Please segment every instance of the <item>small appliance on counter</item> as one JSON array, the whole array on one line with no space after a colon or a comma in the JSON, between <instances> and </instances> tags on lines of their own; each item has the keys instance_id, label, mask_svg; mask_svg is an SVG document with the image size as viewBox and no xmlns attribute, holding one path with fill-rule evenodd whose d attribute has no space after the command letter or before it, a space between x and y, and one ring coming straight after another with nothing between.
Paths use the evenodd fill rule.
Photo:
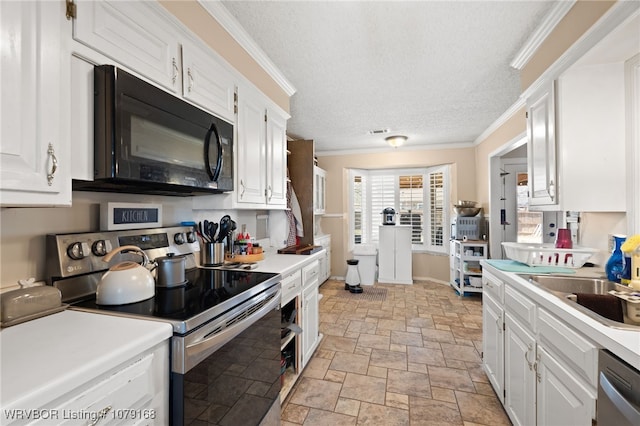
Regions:
<instances>
[{"instance_id":1,"label":"small appliance on counter","mask_svg":"<svg viewBox=\"0 0 640 426\"><path fill-rule=\"evenodd\" d=\"M457 204L454 205L454 209L457 214L457 216L452 219L451 228L451 240L462 240L466 238L470 240L479 240L484 233L483 230L483 217L480 213L482 208L477 206L478 203L474 201L459 200Z\"/></svg>"},{"instance_id":2,"label":"small appliance on counter","mask_svg":"<svg viewBox=\"0 0 640 426\"><path fill-rule=\"evenodd\" d=\"M385 225L395 225L396 213L395 209L390 207L386 207L381 213L383 216L382 224Z\"/></svg>"}]
</instances>

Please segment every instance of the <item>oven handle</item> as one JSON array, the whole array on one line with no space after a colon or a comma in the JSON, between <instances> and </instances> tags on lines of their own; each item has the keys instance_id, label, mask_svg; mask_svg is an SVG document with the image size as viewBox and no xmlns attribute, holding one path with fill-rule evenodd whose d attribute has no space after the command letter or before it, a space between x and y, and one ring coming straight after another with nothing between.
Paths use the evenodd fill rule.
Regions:
<instances>
[{"instance_id":1,"label":"oven handle","mask_svg":"<svg viewBox=\"0 0 640 426\"><path fill-rule=\"evenodd\" d=\"M601 370L600 375L600 386L606 395L619 411L621 413L630 421L630 424L640 424L640 411L631 404L615 387L611 382L605 373Z\"/></svg>"},{"instance_id":2,"label":"oven handle","mask_svg":"<svg viewBox=\"0 0 640 426\"><path fill-rule=\"evenodd\" d=\"M205 337L185 346L184 353L185 372L189 370L194 366L202 359L206 358L209 354L214 352L228 342L241 333L269 312L275 309L280 305L281 291L279 286L275 293L266 294L265 298L273 294L275 295L269 302L249 316L241 321L236 323L220 332L209 337Z\"/></svg>"}]
</instances>

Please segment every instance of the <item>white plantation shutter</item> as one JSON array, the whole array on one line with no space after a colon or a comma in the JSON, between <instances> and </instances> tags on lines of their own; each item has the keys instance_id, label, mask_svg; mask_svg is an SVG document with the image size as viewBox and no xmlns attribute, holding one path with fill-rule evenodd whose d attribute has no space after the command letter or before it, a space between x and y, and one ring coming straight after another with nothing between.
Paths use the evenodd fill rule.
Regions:
<instances>
[{"instance_id":1,"label":"white plantation shutter","mask_svg":"<svg viewBox=\"0 0 640 426\"><path fill-rule=\"evenodd\" d=\"M445 227L449 220L445 217L446 211L445 175L444 171L436 171L428 174L429 182L429 209L430 213L429 222L429 245L439 247L444 247L445 233Z\"/></svg>"},{"instance_id":2,"label":"white plantation shutter","mask_svg":"<svg viewBox=\"0 0 640 426\"><path fill-rule=\"evenodd\" d=\"M424 211L424 198L423 175L399 175L399 225L408 225L412 227L412 244L417 245L423 244L423 231L422 227Z\"/></svg>"},{"instance_id":3,"label":"white plantation shutter","mask_svg":"<svg viewBox=\"0 0 640 426\"><path fill-rule=\"evenodd\" d=\"M370 216L370 227L371 242L378 243L379 226L382 225L382 212L385 208L390 207L396 209L396 191L397 185L395 176L387 174L376 174L368 176L369 180Z\"/></svg>"},{"instance_id":4,"label":"white plantation shutter","mask_svg":"<svg viewBox=\"0 0 640 426\"><path fill-rule=\"evenodd\" d=\"M354 170L350 170L350 221L351 243L356 244L378 242L379 227L382 223L383 216L381 212L388 207L394 208L398 214L396 223L412 226L412 249L417 250L426 250L446 253L447 249L444 243L448 238L448 226L449 182L448 165L426 169Z\"/></svg>"}]
</instances>

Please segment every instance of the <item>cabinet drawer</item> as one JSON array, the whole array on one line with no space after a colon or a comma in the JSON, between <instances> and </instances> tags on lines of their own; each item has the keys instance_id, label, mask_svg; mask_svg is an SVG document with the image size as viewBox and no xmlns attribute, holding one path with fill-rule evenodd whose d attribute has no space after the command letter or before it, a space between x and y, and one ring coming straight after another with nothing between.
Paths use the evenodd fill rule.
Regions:
<instances>
[{"instance_id":1,"label":"cabinet drawer","mask_svg":"<svg viewBox=\"0 0 640 426\"><path fill-rule=\"evenodd\" d=\"M149 406L154 396L154 382L152 365L154 354L148 354L96 384L85 391L69 398L55 409L58 413L99 413L104 415L104 424L118 423L128 419L130 424L141 421L154 422L152 418L146 418L142 416L154 416L152 409L141 412L141 408ZM75 423L77 419L61 419L66 420L70 423Z\"/></svg>"},{"instance_id":2,"label":"cabinet drawer","mask_svg":"<svg viewBox=\"0 0 640 426\"><path fill-rule=\"evenodd\" d=\"M491 274L483 270L482 282L482 286L483 292L489 293L496 300L502 305L502 303L504 300L503 293L504 295L504 283L500 280Z\"/></svg>"},{"instance_id":3,"label":"cabinet drawer","mask_svg":"<svg viewBox=\"0 0 640 426\"><path fill-rule=\"evenodd\" d=\"M296 271L289 274L282 279L281 284L281 292L282 290L281 303L282 305L286 304L300 293L302 285L301 277L302 275L300 270L296 270Z\"/></svg>"},{"instance_id":4,"label":"cabinet drawer","mask_svg":"<svg viewBox=\"0 0 640 426\"><path fill-rule=\"evenodd\" d=\"M598 348L594 345L561 321L543 309L539 309L537 322L538 336L538 340L541 345L550 349L553 353L558 355L570 369L574 371L591 385L597 388L597 364Z\"/></svg>"},{"instance_id":5,"label":"cabinet drawer","mask_svg":"<svg viewBox=\"0 0 640 426\"><path fill-rule=\"evenodd\" d=\"M534 302L530 300L525 296L510 287L505 287L504 298L505 310L512 314L515 318L516 317L531 330L535 332L536 328L536 306Z\"/></svg>"},{"instance_id":6,"label":"cabinet drawer","mask_svg":"<svg viewBox=\"0 0 640 426\"><path fill-rule=\"evenodd\" d=\"M302 275L303 285L305 288L312 283L318 279L319 271L319 261L315 260L310 264L302 268Z\"/></svg>"}]
</instances>

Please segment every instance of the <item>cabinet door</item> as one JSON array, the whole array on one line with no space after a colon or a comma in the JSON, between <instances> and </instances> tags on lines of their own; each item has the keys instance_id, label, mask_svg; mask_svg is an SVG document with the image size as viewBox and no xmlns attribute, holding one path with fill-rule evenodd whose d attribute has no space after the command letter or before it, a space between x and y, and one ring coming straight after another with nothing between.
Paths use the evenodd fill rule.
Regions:
<instances>
[{"instance_id":1,"label":"cabinet door","mask_svg":"<svg viewBox=\"0 0 640 426\"><path fill-rule=\"evenodd\" d=\"M393 231L392 226L380 226L379 231L379 281L384 282L395 281L395 234Z\"/></svg>"},{"instance_id":2,"label":"cabinet door","mask_svg":"<svg viewBox=\"0 0 640 426\"><path fill-rule=\"evenodd\" d=\"M237 165L236 194L238 203L265 203L266 158L265 115L264 103L256 95L242 88L238 88L238 102L239 110L237 130Z\"/></svg>"},{"instance_id":3,"label":"cabinet door","mask_svg":"<svg viewBox=\"0 0 640 426\"><path fill-rule=\"evenodd\" d=\"M71 184L69 158L69 65L67 48L63 38L64 2L0 2L0 29L2 44L0 87L2 93L0 120L0 204L8 206L15 205L71 205Z\"/></svg>"},{"instance_id":4,"label":"cabinet door","mask_svg":"<svg viewBox=\"0 0 640 426\"><path fill-rule=\"evenodd\" d=\"M396 280L405 283L412 283L412 261L411 236L412 228L409 226L399 226L395 225L395 276Z\"/></svg>"},{"instance_id":5,"label":"cabinet door","mask_svg":"<svg viewBox=\"0 0 640 426\"><path fill-rule=\"evenodd\" d=\"M318 281L316 277L313 283L303 291L303 317L302 321L303 325L302 341L303 351L303 359L302 363L304 368L311 358L317 344L319 336L319 317L318 294Z\"/></svg>"},{"instance_id":6,"label":"cabinet door","mask_svg":"<svg viewBox=\"0 0 640 426\"><path fill-rule=\"evenodd\" d=\"M536 424L536 407L535 403L536 393L536 381L534 367L536 352L536 342L532 334L519 324L509 312L505 312L505 352L504 359L505 369L504 373L505 401L505 409L514 425L530 426Z\"/></svg>"},{"instance_id":7,"label":"cabinet door","mask_svg":"<svg viewBox=\"0 0 640 426\"><path fill-rule=\"evenodd\" d=\"M554 84L553 82L536 96L527 100L527 125L528 141L527 145L529 190L530 206L542 205L558 205L557 194L557 169L556 158L557 154L555 128L555 105Z\"/></svg>"},{"instance_id":8,"label":"cabinet door","mask_svg":"<svg viewBox=\"0 0 640 426\"><path fill-rule=\"evenodd\" d=\"M233 76L224 66L211 50L203 49L193 43L185 43L182 47L183 71L183 93L185 98L232 123L235 122L234 102L235 88L235 82Z\"/></svg>"},{"instance_id":9,"label":"cabinet door","mask_svg":"<svg viewBox=\"0 0 640 426\"><path fill-rule=\"evenodd\" d=\"M537 420L540 425L581 425L590 426L592 422L592 417L595 412L596 394L595 388L591 392L578 380L573 373L556 360L546 349L538 345L537 380Z\"/></svg>"},{"instance_id":10,"label":"cabinet door","mask_svg":"<svg viewBox=\"0 0 640 426\"><path fill-rule=\"evenodd\" d=\"M492 298L485 292L483 295L483 309L482 313L483 331L483 336L482 340L483 348L483 367L500 401L504 404L504 359L503 308Z\"/></svg>"},{"instance_id":11,"label":"cabinet door","mask_svg":"<svg viewBox=\"0 0 640 426\"><path fill-rule=\"evenodd\" d=\"M287 177L286 140L286 119L270 109L267 114L266 130L267 134L267 166L266 170L267 174L267 194L266 201L269 206L286 206L286 200L287 188L286 181Z\"/></svg>"},{"instance_id":12,"label":"cabinet door","mask_svg":"<svg viewBox=\"0 0 640 426\"><path fill-rule=\"evenodd\" d=\"M77 1L77 16L74 21L73 38L152 80L173 92L179 92L182 79L181 72L179 34L171 29L176 27L162 11L162 7L155 2L106 1L90 1Z\"/></svg>"},{"instance_id":13,"label":"cabinet door","mask_svg":"<svg viewBox=\"0 0 640 426\"><path fill-rule=\"evenodd\" d=\"M326 172L322 169L314 165L314 214L325 214L325 190Z\"/></svg>"}]
</instances>

